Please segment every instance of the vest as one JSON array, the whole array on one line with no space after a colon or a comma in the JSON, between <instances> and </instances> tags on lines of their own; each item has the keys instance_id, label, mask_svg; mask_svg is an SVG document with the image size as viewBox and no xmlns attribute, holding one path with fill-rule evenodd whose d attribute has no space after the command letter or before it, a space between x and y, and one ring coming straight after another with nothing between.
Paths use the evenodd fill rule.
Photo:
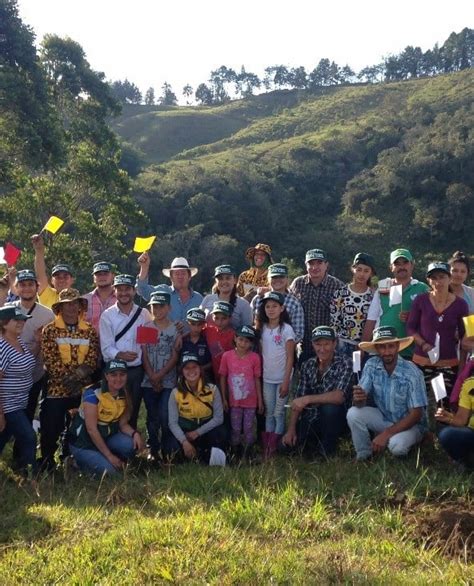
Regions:
<instances>
[{"instance_id":1,"label":"vest","mask_svg":"<svg viewBox=\"0 0 474 586\"><path fill-rule=\"evenodd\" d=\"M185 393L178 389L176 396L180 426L184 429L189 430L195 429L213 417L213 402L216 389L215 385L204 385L202 381L199 381L198 389L195 394L189 391Z\"/></svg>"},{"instance_id":2,"label":"vest","mask_svg":"<svg viewBox=\"0 0 474 586\"><path fill-rule=\"evenodd\" d=\"M65 335L59 335L56 339L62 363L65 365L71 364L72 360L72 346L77 346L77 364L83 364L87 355L89 350L90 340L87 338L74 337L74 335L69 335L64 321L61 315L55 316L55 328L65 331ZM78 323L77 328L79 330L90 330L90 325L81 318Z\"/></svg>"}]
</instances>

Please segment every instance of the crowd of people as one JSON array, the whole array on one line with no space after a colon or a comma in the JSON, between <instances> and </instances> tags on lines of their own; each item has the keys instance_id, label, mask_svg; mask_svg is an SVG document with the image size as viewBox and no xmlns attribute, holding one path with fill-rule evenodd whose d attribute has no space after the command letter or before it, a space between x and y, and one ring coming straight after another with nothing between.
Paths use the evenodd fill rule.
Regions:
<instances>
[{"instance_id":1,"label":"crowd of people","mask_svg":"<svg viewBox=\"0 0 474 586\"><path fill-rule=\"evenodd\" d=\"M203 297L190 284L199 269L180 256L161 272L171 283L149 284L151 256L147 251L138 257L138 276L118 273L108 261L96 262L92 268L93 290L83 295L74 286L74 272L67 264L54 265L48 278L42 235L31 237L35 253L34 269L9 270L0 282L0 453L11 437L14 441L12 465L23 474L53 471L65 461L92 475L116 474L139 452L154 466L192 458L207 463L214 447L226 452L231 461L255 462L273 457L276 452L290 455L296 453L321 461L336 454L341 436L350 433L357 461L374 458L386 450L396 456L406 456L413 446L436 437L450 458L468 471L474 467L474 336L466 325L474 311L474 291L467 283L470 274L469 257L458 251L448 262L434 261L426 268L426 283L412 278L415 261L410 251L401 247L390 254L390 276L376 281L376 266L370 253L358 252L351 263L352 280L347 284L330 274L327 253L318 247L305 253L306 274L289 281L288 266L273 261L271 247L260 243L245 251L251 268L240 274L228 263L215 267L212 292ZM447 397L436 401L429 382L442 374ZM142 402L146 411L146 434L139 427ZM37 410L39 414L39 459L37 455Z\"/></svg>"}]
</instances>

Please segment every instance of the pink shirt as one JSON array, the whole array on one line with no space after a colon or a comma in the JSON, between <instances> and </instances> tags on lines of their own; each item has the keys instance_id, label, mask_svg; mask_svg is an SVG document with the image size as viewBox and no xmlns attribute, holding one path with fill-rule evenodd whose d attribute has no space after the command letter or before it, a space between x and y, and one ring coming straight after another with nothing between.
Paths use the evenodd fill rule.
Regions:
<instances>
[{"instance_id":1,"label":"pink shirt","mask_svg":"<svg viewBox=\"0 0 474 586\"><path fill-rule=\"evenodd\" d=\"M257 394L256 390L255 379L261 377L261 360L259 355L254 352L250 352L241 358L234 349L228 351L223 354L219 371L220 375L226 376L229 389L229 403L230 407L257 408Z\"/></svg>"},{"instance_id":2,"label":"pink shirt","mask_svg":"<svg viewBox=\"0 0 474 586\"><path fill-rule=\"evenodd\" d=\"M97 288L92 291L82 296L88 300L88 306L86 318L86 321L92 325L99 335L99 321L101 316L104 311L115 304L117 301L114 291L103 303L100 299Z\"/></svg>"}]
</instances>

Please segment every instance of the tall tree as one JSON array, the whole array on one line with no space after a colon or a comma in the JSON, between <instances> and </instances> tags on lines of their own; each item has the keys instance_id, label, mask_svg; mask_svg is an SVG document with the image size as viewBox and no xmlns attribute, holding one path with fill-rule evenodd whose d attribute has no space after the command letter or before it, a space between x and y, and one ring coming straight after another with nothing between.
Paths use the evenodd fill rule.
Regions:
<instances>
[{"instance_id":1,"label":"tall tree","mask_svg":"<svg viewBox=\"0 0 474 586\"><path fill-rule=\"evenodd\" d=\"M149 87L146 92L145 95L145 104L148 105L154 105L155 103L155 92L153 87Z\"/></svg>"},{"instance_id":2,"label":"tall tree","mask_svg":"<svg viewBox=\"0 0 474 586\"><path fill-rule=\"evenodd\" d=\"M243 98L253 95L253 90L261 87L261 81L257 75L253 73L246 71L244 66L242 65L240 73L235 77L235 81L236 93Z\"/></svg>"},{"instance_id":3,"label":"tall tree","mask_svg":"<svg viewBox=\"0 0 474 586\"><path fill-rule=\"evenodd\" d=\"M120 103L125 104L140 104L142 100L142 95L138 87L127 79L123 81L114 81L111 85L113 95Z\"/></svg>"},{"instance_id":4,"label":"tall tree","mask_svg":"<svg viewBox=\"0 0 474 586\"><path fill-rule=\"evenodd\" d=\"M186 104L189 105L190 105L191 102L190 99L193 94L193 90L192 86L188 83L183 88L182 93L186 100Z\"/></svg>"},{"instance_id":5,"label":"tall tree","mask_svg":"<svg viewBox=\"0 0 474 586\"><path fill-rule=\"evenodd\" d=\"M197 88L195 93L195 97L198 102L203 105L212 105L214 102L214 98L213 93L211 88L204 83L201 83Z\"/></svg>"},{"instance_id":6,"label":"tall tree","mask_svg":"<svg viewBox=\"0 0 474 586\"><path fill-rule=\"evenodd\" d=\"M172 87L169 83L165 81L161 88L162 92L159 101L160 104L166 106L172 106L177 105L177 98L175 93L173 92Z\"/></svg>"},{"instance_id":7,"label":"tall tree","mask_svg":"<svg viewBox=\"0 0 474 586\"><path fill-rule=\"evenodd\" d=\"M221 67L211 72L209 82L213 92L215 102L222 103L229 100L229 94L226 86L236 81L236 71L223 65Z\"/></svg>"}]
</instances>

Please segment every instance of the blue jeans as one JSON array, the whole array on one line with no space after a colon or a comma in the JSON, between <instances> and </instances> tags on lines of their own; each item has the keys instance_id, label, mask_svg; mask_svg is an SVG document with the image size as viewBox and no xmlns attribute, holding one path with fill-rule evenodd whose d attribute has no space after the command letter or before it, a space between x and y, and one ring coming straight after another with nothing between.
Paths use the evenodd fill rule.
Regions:
<instances>
[{"instance_id":1,"label":"blue jeans","mask_svg":"<svg viewBox=\"0 0 474 586\"><path fill-rule=\"evenodd\" d=\"M89 449L79 448L70 443L70 450L81 470L97 475L101 475L105 473L112 474L118 474L119 472L102 453L95 449ZM105 439L105 442L112 453L125 461L133 457L135 453L133 445L133 440L129 435L119 432Z\"/></svg>"},{"instance_id":2,"label":"blue jeans","mask_svg":"<svg viewBox=\"0 0 474 586\"><path fill-rule=\"evenodd\" d=\"M282 383L270 383L263 380L263 397L265 409L265 431L279 434L283 434L285 431L285 406L288 400L288 395L282 398L278 395Z\"/></svg>"},{"instance_id":3,"label":"blue jeans","mask_svg":"<svg viewBox=\"0 0 474 586\"><path fill-rule=\"evenodd\" d=\"M446 426L438 433L438 438L442 446L447 452L452 459L472 467L474 464L474 429L467 427L462 427Z\"/></svg>"},{"instance_id":4,"label":"blue jeans","mask_svg":"<svg viewBox=\"0 0 474 586\"><path fill-rule=\"evenodd\" d=\"M153 388L143 387L142 390L147 413L146 422L148 437L148 441L151 453L157 455L161 447L164 453L170 453L170 433L168 425L168 404L172 389L170 388L163 388L160 392L156 392ZM160 439L160 430L161 432L161 442Z\"/></svg>"},{"instance_id":5,"label":"blue jeans","mask_svg":"<svg viewBox=\"0 0 474 586\"><path fill-rule=\"evenodd\" d=\"M5 413L6 427L0 434L0 454L11 436L15 439L16 451L16 459L20 470L24 470L30 465L34 471L36 468L36 435L27 414L26 410L19 410Z\"/></svg>"}]
</instances>

